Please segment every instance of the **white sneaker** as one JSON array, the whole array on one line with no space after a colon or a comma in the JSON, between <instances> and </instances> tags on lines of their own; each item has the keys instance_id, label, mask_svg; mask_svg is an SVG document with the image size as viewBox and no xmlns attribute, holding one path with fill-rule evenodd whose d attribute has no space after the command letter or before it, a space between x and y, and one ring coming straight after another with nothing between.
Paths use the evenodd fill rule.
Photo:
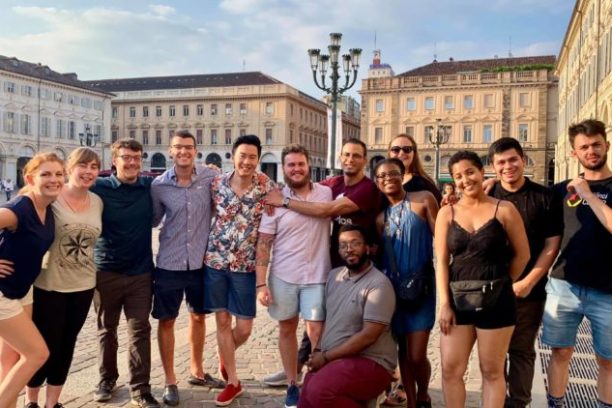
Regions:
<instances>
[{"instance_id":1,"label":"white sneaker","mask_svg":"<svg viewBox=\"0 0 612 408\"><path fill-rule=\"evenodd\" d=\"M268 386L275 387L287 386L289 383L286 375L284 369L277 372L264 377L263 379L263 383ZM302 373L298 373L296 384L300 384L302 381Z\"/></svg>"}]
</instances>

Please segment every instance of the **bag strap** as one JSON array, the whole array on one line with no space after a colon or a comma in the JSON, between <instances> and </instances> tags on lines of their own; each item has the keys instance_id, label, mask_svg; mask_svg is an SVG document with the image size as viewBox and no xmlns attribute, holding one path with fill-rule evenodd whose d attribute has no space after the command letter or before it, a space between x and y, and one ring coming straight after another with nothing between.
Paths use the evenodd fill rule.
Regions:
<instances>
[{"instance_id":1,"label":"bag strap","mask_svg":"<svg viewBox=\"0 0 612 408\"><path fill-rule=\"evenodd\" d=\"M385 252L387 253L387 257L389 261L389 266L392 276L396 277L396 278L399 283L400 277L399 271L398 269L394 252L391 242L390 237L383 233L383 239L385 247ZM387 208L384 213L384 230L388 229L387 228L387 221L389 208Z\"/></svg>"}]
</instances>

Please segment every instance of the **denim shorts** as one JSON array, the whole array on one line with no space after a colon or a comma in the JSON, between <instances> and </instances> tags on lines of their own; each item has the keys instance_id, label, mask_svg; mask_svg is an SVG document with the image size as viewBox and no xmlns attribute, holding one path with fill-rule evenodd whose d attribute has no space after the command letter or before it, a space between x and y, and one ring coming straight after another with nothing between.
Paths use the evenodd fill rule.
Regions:
<instances>
[{"instance_id":1,"label":"denim shorts","mask_svg":"<svg viewBox=\"0 0 612 408\"><path fill-rule=\"evenodd\" d=\"M177 318L184 294L189 311L193 313L201 314L207 313L204 307L204 273L203 269L188 271L171 271L159 268L156 268L153 274L153 304L152 315L155 319L164 320Z\"/></svg>"},{"instance_id":2,"label":"denim shorts","mask_svg":"<svg viewBox=\"0 0 612 408\"><path fill-rule=\"evenodd\" d=\"M550 278L546 287L547 295L543 320L543 332L542 341L549 346L557 348L575 347L577 330L584 317L590 320L592 330L593 344L596 354L605 360L612 360L612 294L588 287L579 285L560 279Z\"/></svg>"},{"instance_id":3,"label":"denim shorts","mask_svg":"<svg viewBox=\"0 0 612 408\"><path fill-rule=\"evenodd\" d=\"M303 319L310 321L321 321L325 320L324 298L325 292L325 283L315 284L295 284L286 282L272 274L269 275L268 283L273 302L268 308L268 312L273 319L281 321L290 319L300 314Z\"/></svg>"},{"instance_id":4,"label":"denim shorts","mask_svg":"<svg viewBox=\"0 0 612 408\"><path fill-rule=\"evenodd\" d=\"M219 270L206 266L204 276L204 309L215 312L220 311L227 311L238 318L247 319L253 319L256 314L256 277L254 272L233 272L226 270Z\"/></svg>"}]
</instances>

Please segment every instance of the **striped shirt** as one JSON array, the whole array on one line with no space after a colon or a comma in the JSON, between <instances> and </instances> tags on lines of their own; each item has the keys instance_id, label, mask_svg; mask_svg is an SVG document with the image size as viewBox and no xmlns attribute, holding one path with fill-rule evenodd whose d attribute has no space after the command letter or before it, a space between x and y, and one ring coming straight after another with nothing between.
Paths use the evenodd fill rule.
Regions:
<instances>
[{"instance_id":1,"label":"striped shirt","mask_svg":"<svg viewBox=\"0 0 612 408\"><path fill-rule=\"evenodd\" d=\"M151 195L153 206L153 225L157 226L165 218L159 234L159 249L156 261L157 267L171 271L194 270L202 268L209 237L211 218L211 182L217 173L213 170L205 167L195 167L190 185L180 186L177 182L174 166L155 179L151 187Z\"/></svg>"}]
</instances>

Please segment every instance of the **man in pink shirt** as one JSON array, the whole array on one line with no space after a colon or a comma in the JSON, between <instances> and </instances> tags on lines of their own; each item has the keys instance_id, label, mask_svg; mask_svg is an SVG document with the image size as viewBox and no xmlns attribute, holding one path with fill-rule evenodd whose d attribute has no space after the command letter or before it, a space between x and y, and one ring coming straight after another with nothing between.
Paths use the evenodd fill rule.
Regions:
<instances>
[{"instance_id":1,"label":"man in pink shirt","mask_svg":"<svg viewBox=\"0 0 612 408\"><path fill-rule=\"evenodd\" d=\"M273 215L263 215L259 229L256 260L256 276L257 298L262 305L267 306L270 316L279 321L279 348L283 365L288 381L288 386L285 407L296 407L299 397L299 391L296 385L297 379L297 339L296 334L300 312L306 323L306 329L312 345L318 343L325 317L324 304L325 283L331 266L329 253L330 225L329 219L304 215L287 209L288 200L316 202L332 202L332 191L329 187L311 183L308 151L300 145L290 145L284 148L281 155L286 186L283 190L284 206L275 210ZM270 275L266 279L269 266Z\"/></svg>"}]
</instances>

